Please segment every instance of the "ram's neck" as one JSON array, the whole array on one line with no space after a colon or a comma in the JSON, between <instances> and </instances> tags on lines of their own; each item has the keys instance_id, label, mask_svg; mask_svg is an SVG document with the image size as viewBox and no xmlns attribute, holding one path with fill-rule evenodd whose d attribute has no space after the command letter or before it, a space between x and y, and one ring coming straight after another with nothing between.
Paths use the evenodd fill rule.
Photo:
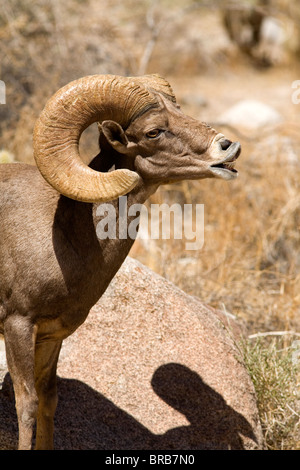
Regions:
<instances>
[{"instance_id":1,"label":"ram's neck","mask_svg":"<svg viewBox=\"0 0 300 470\"><path fill-rule=\"evenodd\" d=\"M157 190L158 185L148 185L141 179L139 184L128 194L108 203L94 204L93 209L93 218L95 231L102 251L106 258L116 257L118 260L125 259L135 239L135 236L138 228L140 212L138 208L143 205L148 198ZM107 151L104 150L94 158L90 165L94 169L98 171L103 172L113 169L119 164L123 156L111 150ZM130 162L123 161L124 166L129 168ZM111 164L116 161L116 165Z\"/></svg>"},{"instance_id":2,"label":"ram's neck","mask_svg":"<svg viewBox=\"0 0 300 470\"><path fill-rule=\"evenodd\" d=\"M140 216L141 210L145 202L149 197L158 188L151 186L145 186L142 182L128 194L108 203L98 204L94 204L93 209L93 218L96 235L102 252L105 258L111 260L115 259L121 264L129 252L136 238L139 226Z\"/></svg>"},{"instance_id":3,"label":"ram's neck","mask_svg":"<svg viewBox=\"0 0 300 470\"><path fill-rule=\"evenodd\" d=\"M147 187L142 182L127 195L116 200L103 204L91 204L79 202L60 196L58 201L53 228L53 240L57 259L61 267L66 285L69 292L75 292L79 297L85 295L87 305L92 306L103 293L127 256L134 242L139 222L139 213L138 209L157 188L152 186Z\"/></svg>"}]
</instances>

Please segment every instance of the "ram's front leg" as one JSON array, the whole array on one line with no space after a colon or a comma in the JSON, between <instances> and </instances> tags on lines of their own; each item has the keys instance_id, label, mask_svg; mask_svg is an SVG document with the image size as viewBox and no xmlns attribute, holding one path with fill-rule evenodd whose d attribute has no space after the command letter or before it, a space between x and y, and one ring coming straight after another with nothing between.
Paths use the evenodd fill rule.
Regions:
<instances>
[{"instance_id":1,"label":"ram's front leg","mask_svg":"<svg viewBox=\"0 0 300 470\"><path fill-rule=\"evenodd\" d=\"M37 420L36 443L36 450L49 450L53 449L54 417L57 404L57 392L56 377L57 363L62 342L61 341L53 342L38 343L36 346L35 361L35 385L38 396L39 403Z\"/></svg>"}]
</instances>

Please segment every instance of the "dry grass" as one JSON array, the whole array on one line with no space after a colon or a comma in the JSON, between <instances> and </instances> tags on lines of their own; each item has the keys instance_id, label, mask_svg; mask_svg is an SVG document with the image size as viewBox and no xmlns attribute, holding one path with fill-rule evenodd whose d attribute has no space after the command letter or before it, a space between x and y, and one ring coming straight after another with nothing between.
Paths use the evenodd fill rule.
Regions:
<instances>
[{"instance_id":1,"label":"dry grass","mask_svg":"<svg viewBox=\"0 0 300 470\"><path fill-rule=\"evenodd\" d=\"M191 294L200 297L204 302L232 313L247 325L249 334L275 330L300 332L300 131L299 108L291 103L291 83L300 77L299 64L262 71L253 69L236 51L225 37L218 14L210 9L188 9L197 2L167 1L160 2L131 0L101 0L101 9L97 0L38 1L13 0L5 3L0 12L1 66L0 77L7 85L7 105L0 107L0 148L12 153L18 161L32 162L32 130L34 122L45 101L58 87L79 76L97 73L134 74L141 72L158 72L170 79L176 94L185 111L200 119L215 123L222 112L237 101L252 96L273 106L283 115L283 124L250 135L246 130L216 126L230 138L241 140L243 152L238 165L240 177L231 183L219 181L186 182L161 189L149 202L205 204L205 243L200 251L185 251L185 240L159 240L146 243L137 242L131 254ZM246 347L246 361L253 375L259 399L261 415L270 448L300 448L294 414L290 410L294 405L296 385L295 373L288 359L280 354L281 344L257 345ZM84 152L94 153L94 133L85 136ZM276 397L273 402L268 400L268 390ZM278 423L283 421L285 427L283 433ZM269 372L265 382L264 366ZM279 401L278 396L285 396L285 401Z\"/></svg>"},{"instance_id":2,"label":"dry grass","mask_svg":"<svg viewBox=\"0 0 300 470\"><path fill-rule=\"evenodd\" d=\"M300 417L299 394L297 388L299 369L299 365L296 360L299 355L299 347L296 340L287 346L286 341L275 339L268 341L264 338L257 338L255 339L246 341L242 346L245 362L248 369L256 390L259 411L267 448L271 450L291 450L300 448L300 428L299 430Z\"/></svg>"}]
</instances>

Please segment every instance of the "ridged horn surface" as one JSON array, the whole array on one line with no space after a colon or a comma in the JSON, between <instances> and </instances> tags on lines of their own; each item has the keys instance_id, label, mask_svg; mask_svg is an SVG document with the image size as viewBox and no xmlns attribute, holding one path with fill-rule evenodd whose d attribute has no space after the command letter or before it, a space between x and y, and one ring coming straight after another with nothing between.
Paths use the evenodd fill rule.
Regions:
<instances>
[{"instance_id":1,"label":"ridged horn surface","mask_svg":"<svg viewBox=\"0 0 300 470\"><path fill-rule=\"evenodd\" d=\"M164 95L167 98L173 102L176 102L176 99L172 89L169 83L162 77L157 74L152 74L150 75L146 75L139 77L138 78L138 83L146 88L150 91L154 91ZM133 80L135 80L134 77Z\"/></svg>"},{"instance_id":2,"label":"ridged horn surface","mask_svg":"<svg viewBox=\"0 0 300 470\"><path fill-rule=\"evenodd\" d=\"M135 77L123 77L104 75L94 75L75 80L59 90L47 103L36 123L33 136L35 161L41 173L48 183L62 194L70 198L85 202L103 202L115 199L120 196L125 194L135 187L139 179L138 174L126 169L122 169L105 173L100 173L88 167L81 159L79 153L79 140L82 133L93 122L107 120L113 120L119 123L125 129L133 119L148 109L157 106L157 100L150 90L155 90L155 82L158 87L157 91L171 96L172 92L167 82L159 77L155 76Z\"/></svg>"}]
</instances>

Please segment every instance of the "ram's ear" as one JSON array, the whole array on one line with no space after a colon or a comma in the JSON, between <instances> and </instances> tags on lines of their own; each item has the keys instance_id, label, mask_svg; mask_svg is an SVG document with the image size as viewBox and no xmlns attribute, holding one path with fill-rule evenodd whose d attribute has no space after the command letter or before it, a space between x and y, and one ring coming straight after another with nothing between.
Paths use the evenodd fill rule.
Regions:
<instances>
[{"instance_id":1,"label":"ram's ear","mask_svg":"<svg viewBox=\"0 0 300 470\"><path fill-rule=\"evenodd\" d=\"M116 151L123 154L129 154L132 152L134 144L128 141L128 139L123 129L116 121L106 120L99 124L99 129L104 135L107 141L112 147Z\"/></svg>"}]
</instances>

